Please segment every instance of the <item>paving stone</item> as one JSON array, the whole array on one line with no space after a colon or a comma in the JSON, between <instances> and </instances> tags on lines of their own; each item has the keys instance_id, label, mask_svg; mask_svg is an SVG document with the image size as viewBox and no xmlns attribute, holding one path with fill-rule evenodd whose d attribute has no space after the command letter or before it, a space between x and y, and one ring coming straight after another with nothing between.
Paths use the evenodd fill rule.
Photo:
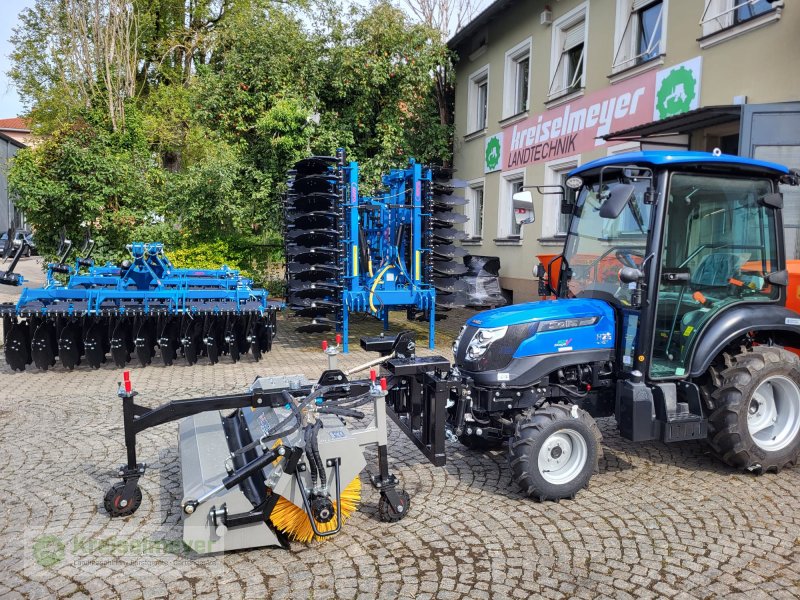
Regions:
<instances>
[{"instance_id":1,"label":"paving stone","mask_svg":"<svg viewBox=\"0 0 800 600\"><path fill-rule=\"evenodd\" d=\"M115 394L122 373L113 366L15 374L0 360L0 496L5 519L0 520L0 596L94 598L222 597L317 598L582 598L797 597L800 586L800 468L759 477L737 473L711 458L704 443L632 443L621 438L613 419L600 419L604 456L590 486L571 501L536 504L512 486L504 451L475 452L448 442L448 465L433 468L394 425L390 430L390 465L412 497L410 516L397 524L381 523L377 517L378 494L364 484L362 506L332 541L306 546L294 542L290 550L258 549L220 555L77 555L72 547L82 540L179 540L182 536L178 503L181 495L174 423L148 431L138 438L140 457L151 466L142 482L142 507L130 518L111 521L102 509L102 498L124 456L121 405ZM152 407L167 400L241 391L258 375L302 373L313 379L327 366L318 347L322 336L301 336L283 319L273 351L256 364L248 357L235 364L162 367L130 368L139 403ZM46 567L35 562L31 548L46 534L66 544L66 558ZM358 334L378 334L380 323L357 322L350 355L340 356L340 367L348 369L373 357L356 348ZM437 325L440 353L450 358L449 345L468 312L456 311ZM368 469L374 469L376 453L367 451ZM407 324L400 318L392 320L395 330ZM421 336L419 353L428 352Z\"/></svg>"}]
</instances>

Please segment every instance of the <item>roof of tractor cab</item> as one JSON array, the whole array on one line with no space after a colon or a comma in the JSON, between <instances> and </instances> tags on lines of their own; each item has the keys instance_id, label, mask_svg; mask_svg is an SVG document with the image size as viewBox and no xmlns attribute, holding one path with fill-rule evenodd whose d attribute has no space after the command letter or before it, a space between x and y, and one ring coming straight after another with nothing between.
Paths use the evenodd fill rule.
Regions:
<instances>
[{"instance_id":1,"label":"roof of tractor cab","mask_svg":"<svg viewBox=\"0 0 800 600\"><path fill-rule=\"evenodd\" d=\"M789 174L790 170L785 166L775 163L725 154L715 155L711 153L692 151L643 151L614 155L593 161L580 166L570 172L568 176L577 175L582 176L598 173L602 167L616 165L640 165L658 167L673 167L677 168L686 167L720 167L739 171L743 173L751 174L756 173L772 177Z\"/></svg>"}]
</instances>

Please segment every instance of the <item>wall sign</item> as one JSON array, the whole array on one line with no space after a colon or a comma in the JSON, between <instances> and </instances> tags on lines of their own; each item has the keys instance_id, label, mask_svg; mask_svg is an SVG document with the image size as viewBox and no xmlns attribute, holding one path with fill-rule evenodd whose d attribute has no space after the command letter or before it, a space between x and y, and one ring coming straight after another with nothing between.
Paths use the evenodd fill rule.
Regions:
<instances>
[{"instance_id":1,"label":"wall sign","mask_svg":"<svg viewBox=\"0 0 800 600\"><path fill-rule=\"evenodd\" d=\"M484 172L489 173L495 171L500 170L502 165L501 161L503 157L503 131L487 138L485 144L485 159Z\"/></svg>"},{"instance_id":2,"label":"wall sign","mask_svg":"<svg viewBox=\"0 0 800 600\"><path fill-rule=\"evenodd\" d=\"M501 133L486 140L485 172L515 169L532 164L586 152L608 144L601 137L612 132L683 113L699 106L702 57L698 57L684 63L658 71L650 71L539 114L503 129ZM498 166L493 162L498 146L502 151L502 164ZM499 146L492 141L500 135Z\"/></svg>"}]
</instances>

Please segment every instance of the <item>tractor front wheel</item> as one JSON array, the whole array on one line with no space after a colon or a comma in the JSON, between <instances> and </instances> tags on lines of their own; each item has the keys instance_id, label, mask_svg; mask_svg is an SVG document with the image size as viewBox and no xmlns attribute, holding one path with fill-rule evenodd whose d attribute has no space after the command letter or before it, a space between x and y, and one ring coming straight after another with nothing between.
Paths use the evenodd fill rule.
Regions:
<instances>
[{"instance_id":1,"label":"tractor front wheel","mask_svg":"<svg viewBox=\"0 0 800 600\"><path fill-rule=\"evenodd\" d=\"M725 366L720 372L712 367L711 378L713 383L710 398L713 408L709 418L709 444L716 455L729 465L757 473L773 471L796 464L800 453L800 360L796 355L780 347L757 346L734 355L725 355Z\"/></svg>"},{"instance_id":2,"label":"tractor front wheel","mask_svg":"<svg viewBox=\"0 0 800 600\"><path fill-rule=\"evenodd\" d=\"M576 493L585 487L593 474L597 471L599 458L601 453L600 444L602 437L596 423L589 414L574 405L547 404L540 408L530 411L518 422L515 433L509 443L509 457L513 479L526 494L540 501L574 497Z\"/></svg>"}]
</instances>

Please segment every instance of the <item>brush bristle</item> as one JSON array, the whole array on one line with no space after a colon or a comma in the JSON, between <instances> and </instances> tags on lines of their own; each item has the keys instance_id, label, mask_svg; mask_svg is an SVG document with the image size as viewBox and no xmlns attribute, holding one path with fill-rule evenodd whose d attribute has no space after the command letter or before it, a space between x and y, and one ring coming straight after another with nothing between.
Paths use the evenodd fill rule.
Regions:
<instances>
[{"instance_id":1,"label":"brush bristle","mask_svg":"<svg viewBox=\"0 0 800 600\"><path fill-rule=\"evenodd\" d=\"M284 533L291 539L306 543L314 539L319 540L328 539L314 534L308 515L304 510L285 498L280 497L270 515L270 520L276 528ZM341 514L342 524L352 513L357 510L361 494L361 485L360 478L356 478L341 491ZM322 532L326 532L335 529L337 520L336 516L326 523L315 522L317 529ZM334 510L339 510L335 502L333 502Z\"/></svg>"}]
</instances>

